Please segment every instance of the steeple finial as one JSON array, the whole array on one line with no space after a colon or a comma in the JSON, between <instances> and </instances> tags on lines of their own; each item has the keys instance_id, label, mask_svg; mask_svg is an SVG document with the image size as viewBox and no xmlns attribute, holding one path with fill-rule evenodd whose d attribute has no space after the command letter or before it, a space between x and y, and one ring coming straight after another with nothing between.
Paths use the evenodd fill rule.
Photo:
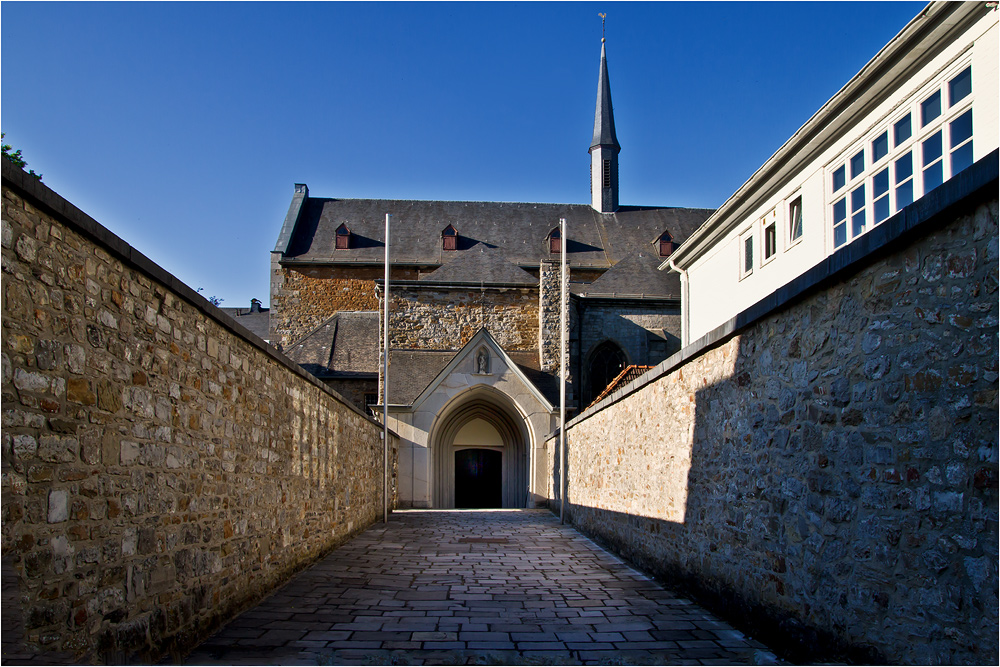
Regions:
<instances>
[{"instance_id":1,"label":"steeple finial","mask_svg":"<svg viewBox=\"0 0 1000 667\"><path fill-rule=\"evenodd\" d=\"M602 43L606 42L605 41L605 29L606 13L599 13L599 15L602 19Z\"/></svg>"}]
</instances>

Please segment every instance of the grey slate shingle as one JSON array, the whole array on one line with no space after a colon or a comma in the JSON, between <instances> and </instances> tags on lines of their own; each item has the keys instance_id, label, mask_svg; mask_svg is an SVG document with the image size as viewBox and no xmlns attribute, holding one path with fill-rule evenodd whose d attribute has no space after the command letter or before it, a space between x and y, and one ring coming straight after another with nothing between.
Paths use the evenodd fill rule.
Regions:
<instances>
[{"instance_id":1,"label":"grey slate shingle","mask_svg":"<svg viewBox=\"0 0 1000 667\"><path fill-rule=\"evenodd\" d=\"M509 262L521 267L537 267L541 259L556 259L548 251L548 233L565 217L568 227L568 260L571 266L607 268L639 250L656 251L652 243L666 230L679 244L713 213L708 209L623 206L613 214L601 214L585 204L565 204L308 198L304 203L283 259L316 262L384 262L384 215L393 214L390 255L393 261L442 266L453 254L467 252L479 242L493 248ZM335 250L335 230L345 221L352 231L352 248L345 250ZM458 251L443 251L440 234L450 223L458 230Z\"/></svg>"},{"instance_id":2,"label":"grey slate shingle","mask_svg":"<svg viewBox=\"0 0 1000 667\"><path fill-rule=\"evenodd\" d=\"M680 298L681 293L679 276L671 272L661 271L657 268L663 260L651 249L632 254L619 262L591 284L575 288L573 293L659 296Z\"/></svg>"},{"instance_id":3,"label":"grey slate shingle","mask_svg":"<svg viewBox=\"0 0 1000 667\"><path fill-rule=\"evenodd\" d=\"M455 283L514 284L537 285L539 281L526 271L504 259L498 251L480 243L467 251L461 252L449 252L453 257L439 268L428 274L421 276L420 280L429 283Z\"/></svg>"},{"instance_id":4,"label":"grey slate shingle","mask_svg":"<svg viewBox=\"0 0 1000 667\"><path fill-rule=\"evenodd\" d=\"M378 373L379 357L379 313L372 311L359 312L340 312L331 317L310 333L287 348L286 355L317 377L368 377Z\"/></svg>"},{"instance_id":5,"label":"grey slate shingle","mask_svg":"<svg viewBox=\"0 0 1000 667\"><path fill-rule=\"evenodd\" d=\"M257 312L252 312L246 308L238 308L224 307L220 309L258 337L264 340L269 340L269 309L262 309Z\"/></svg>"}]
</instances>

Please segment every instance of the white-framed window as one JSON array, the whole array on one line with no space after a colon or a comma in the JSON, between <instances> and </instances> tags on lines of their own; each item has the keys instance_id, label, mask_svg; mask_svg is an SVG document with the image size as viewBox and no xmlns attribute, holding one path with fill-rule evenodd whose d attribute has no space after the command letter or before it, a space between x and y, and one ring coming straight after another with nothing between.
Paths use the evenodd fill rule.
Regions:
<instances>
[{"instance_id":1,"label":"white-framed window","mask_svg":"<svg viewBox=\"0 0 1000 667\"><path fill-rule=\"evenodd\" d=\"M971 63L964 62L951 68L936 81L925 87L898 108L895 114L887 118L828 166L828 211L831 222L833 245L837 248L853 240L972 164L973 160L972 85Z\"/></svg>"},{"instance_id":2,"label":"white-framed window","mask_svg":"<svg viewBox=\"0 0 1000 667\"><path fill-rule=\"evenodd\" d=\"M786 249L799 242L803 235L803 221L802 198L800 194L788 201L788 242Z\"/></svg>"},{"instance_id":3,"label":"white-framed window","mask_svg":"<svg viewBox=\"0 0 1000 667\"><path fill-rule=\"evenodd\" d=\"M774 209L764 216L762 223L762 256L761 265L766 264L773 259L777 253L778 247L777 218L777 209Z\"/></svg>"},{"instance_id":4,"label":"white-framed window","mask_svg":"<svg viewBox=\"0 0 1000 667\"><path fill-rule=\"evenodd\" d=\"M740 266L740 278L741 280L751 275L754 269L755 241L754 227L751 227L744 232L739 236Z\"/></svg>"}]
</instances>

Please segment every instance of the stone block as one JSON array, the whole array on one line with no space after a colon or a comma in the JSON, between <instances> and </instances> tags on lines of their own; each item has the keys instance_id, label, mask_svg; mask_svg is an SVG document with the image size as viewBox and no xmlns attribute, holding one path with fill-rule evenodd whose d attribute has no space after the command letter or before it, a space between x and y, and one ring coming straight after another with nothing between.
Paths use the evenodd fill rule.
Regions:
<instances>
[{"instance_id":1,"label":"stone block","mask_svg":"<svg viewBox=\"0 0 1000 667\"><path fill-rule=\"evenodd\" d=\"M48 510L47 519L48 523L60 523L69 520L69 494L67 490L63 489L52 489L48 495Z\"/></svg>"}]
</instances>

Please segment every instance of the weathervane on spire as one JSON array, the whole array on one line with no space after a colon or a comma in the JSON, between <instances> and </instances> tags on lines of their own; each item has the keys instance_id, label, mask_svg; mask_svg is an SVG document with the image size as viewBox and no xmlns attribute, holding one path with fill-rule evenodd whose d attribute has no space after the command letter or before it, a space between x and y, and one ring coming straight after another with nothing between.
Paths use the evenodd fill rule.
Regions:
<instances>
[{"instance_id":1,"label":"weathervane on spire","mask_svg":"<svg viewBox=\"0 0 1000 667\"><path fill-rule=\"evenodd\" d=\"M602 19L602 42L606 41L605 40L605 29L606 13L599 13L599 15Z\"/></svg>"}]
</instances>

